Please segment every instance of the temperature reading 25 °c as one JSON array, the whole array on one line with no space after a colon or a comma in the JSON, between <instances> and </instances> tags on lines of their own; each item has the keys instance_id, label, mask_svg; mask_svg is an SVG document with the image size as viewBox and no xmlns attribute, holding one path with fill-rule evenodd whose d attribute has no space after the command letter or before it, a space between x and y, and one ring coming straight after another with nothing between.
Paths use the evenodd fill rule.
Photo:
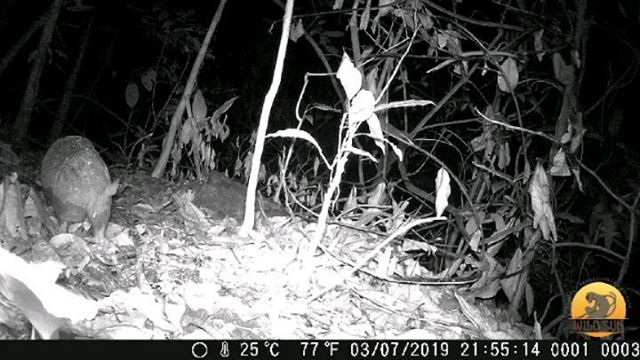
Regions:
<instances>
[{"instance_id":1,"label":"temperature reading 25 \u00b0c","mask_svg":"<svg viewBox=\"0 0 640 360\"><path fill-rule=\"evenodd\" d=\"M240 342L240 357L259 357L260 353L266 351L271 358L277 358L280 354L279 343L277 342L266 341L263 343L257 341L253 341L249 342ZM261 350L261 347L265 349Z\"/></svg>"}]
</instances>

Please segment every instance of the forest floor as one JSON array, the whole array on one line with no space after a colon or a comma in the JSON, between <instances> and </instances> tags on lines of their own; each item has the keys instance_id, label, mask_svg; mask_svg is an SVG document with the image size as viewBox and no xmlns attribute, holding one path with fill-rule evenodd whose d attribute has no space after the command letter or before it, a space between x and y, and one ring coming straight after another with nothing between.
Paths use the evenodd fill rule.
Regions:
<instances>
[{"instance_id":1,"label":"forest floor","mask_svg":"<svg viewBox=\"0 0 640 360\"><path fill-rule=\"evenodd\" d=\"M301 249L309 246L316 224L282 212L274 217L259 211L255 237L240 237L238 232L243 196L236 185L203 202L199 198L221 186L219 182L174 184L144 174L118 174L121 186L112 203L112 218L107 230L108 245L95 243L86 225L78 224L65 233L51 237L43 225L45 217L29 198L38 197L36 188L26 183L16 187L27 195L23 211L28 235L23 239L4 240L0 252L0 276L10 274L11 281L0 287L0 339L30 338L32 326L45 338L60 336L99 339L187 339L306 338L363 339L378 338L431 339L533 339L532 327L522 324L489 301L481 301L468 293L474 284L421 284L417 282L391 280L390 274L420 275L419 263L402 252L400 243L393 243L374 257L367 266L354 273L353 266L385 238L369 232L339 225L329 224L320 248L309 265L301 255ZM5 175L5 190L9 188L10 176ZM32 292L17 292L25 285Z\"/></svg>"}]
</instances>

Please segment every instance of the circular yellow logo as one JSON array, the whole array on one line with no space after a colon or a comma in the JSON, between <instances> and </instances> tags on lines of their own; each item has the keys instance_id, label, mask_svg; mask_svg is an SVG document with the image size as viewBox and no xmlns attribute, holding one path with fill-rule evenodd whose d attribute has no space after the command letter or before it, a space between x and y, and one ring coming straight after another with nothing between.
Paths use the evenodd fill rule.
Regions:
<instances>
[{"instance_id":1,"label":"circular yellow logo","mask_svg":"<svg viewBox=\"0 0 640 360\"><path fill-rule=\"evenodd\" d=\"M576 332L582 333L592 337L605 337L617 333L621 333L625 330L623 322L626 317L627 304L622 294L616 287L604 282L592 282L582 287L574 296L571 303L571 318Z\"/></svg>"}]
</instances>

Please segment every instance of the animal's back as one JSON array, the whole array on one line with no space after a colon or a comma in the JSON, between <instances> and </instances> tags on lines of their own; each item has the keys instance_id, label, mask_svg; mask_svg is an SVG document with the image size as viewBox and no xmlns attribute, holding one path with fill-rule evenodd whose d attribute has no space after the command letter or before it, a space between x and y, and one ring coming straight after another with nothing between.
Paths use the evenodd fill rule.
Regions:
<instances>
[{"instance_id":1,"label":"animal's back","mask_svg":"<svg viewBox=\"0 0 640 360\"><path fill-rule=\"evenodd\" d=\"M88 139L78 136L67 136L56 141L47 151L41 165L41 178L46 197L52 205L57 216L64 221L77 222L89 217L95 231L103 232L110 214L111 198L117 188L117 182L112 184L110 178L107 166Z\"/></svg>"}]
</instances>

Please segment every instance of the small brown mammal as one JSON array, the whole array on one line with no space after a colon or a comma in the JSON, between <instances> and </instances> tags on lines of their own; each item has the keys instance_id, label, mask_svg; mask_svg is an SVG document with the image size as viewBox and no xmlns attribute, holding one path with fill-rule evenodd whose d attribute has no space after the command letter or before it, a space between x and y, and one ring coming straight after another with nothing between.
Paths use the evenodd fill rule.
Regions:
<instances>
[{"instance_id":1,"label":"small brown mammal","mask_svg":"<svg viewBox=\"0 0 640 360\"><path fill-rule=\"evenodd\" d=\"M91 224L94 236L100 240L105 240L105 231L110 217L112 197L118 189L119 180L111 182L108 169L102 158L88 139L80 136L67 136L58 140L48 149L41 163L41 181L47 201L52 205L56 216L61 220L66 228L67 222L80 222L87 218Z\"/></svg>"}]
</instances>

